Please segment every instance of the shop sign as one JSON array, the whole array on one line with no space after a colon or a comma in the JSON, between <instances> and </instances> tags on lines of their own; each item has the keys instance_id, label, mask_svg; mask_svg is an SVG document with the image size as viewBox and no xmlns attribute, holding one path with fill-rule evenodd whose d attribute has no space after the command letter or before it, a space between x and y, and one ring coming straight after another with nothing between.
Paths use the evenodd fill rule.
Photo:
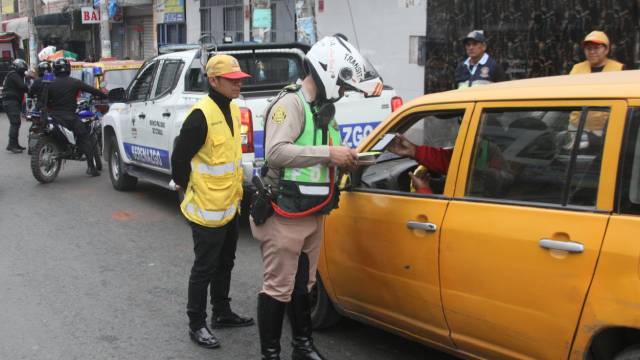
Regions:
<instances>
[{"instance_id":1,"label":"shop sign","mask_svg":"<svg viewBox=\"0 0 640 360\"><path fill-rule=\"evenodd\" d=\"M100 22L100 14L99 10L92 7L82 7L81 10L81 14L82 24L99 24Z\"/></svg>"}]
</instances>

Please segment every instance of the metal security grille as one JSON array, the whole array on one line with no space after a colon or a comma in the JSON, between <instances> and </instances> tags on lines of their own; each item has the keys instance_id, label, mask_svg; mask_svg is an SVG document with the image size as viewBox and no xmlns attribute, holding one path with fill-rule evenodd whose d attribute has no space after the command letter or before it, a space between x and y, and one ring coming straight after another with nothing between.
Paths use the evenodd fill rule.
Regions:
<instances>
[{"instance_id":1,"label":"metal security grille","mask_svg":"<svg viewBox=\"0 0 640 360\"><path fill-rule=\"evenodd\" d=\"M244 41L243 24L243 0L200 0L201 34L208 34L213 35L218 43L222 43L222 38L226 35L232 36L235 41Z\"/></svg>"},{"instance_id":2,"label":"metal security grille","mask_svg":"<svg viewBox=\"0 0 640 360\"><path fill-rule=\"evenodd\" d=\"M469 1L429 0L427 6L425 93L453 89L453 75L457 63L465 58L465 52L461 39L472 29L483 29L488 39L488 53L501 63L511 79L567 74L574 64L585 59L580 44L585 35L593 30L604 30L612 41L610 57L624 63L626 69L633 69L640 65L640 48L637 44L640 37L640 2L625 0L552 0L518 1L473 0Z\"/></svg>"}]
</instances>

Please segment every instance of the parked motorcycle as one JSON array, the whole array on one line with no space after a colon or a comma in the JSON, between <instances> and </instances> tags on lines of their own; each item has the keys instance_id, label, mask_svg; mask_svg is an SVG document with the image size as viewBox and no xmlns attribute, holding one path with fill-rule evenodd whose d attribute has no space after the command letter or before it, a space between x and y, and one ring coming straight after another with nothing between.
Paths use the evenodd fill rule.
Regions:
<instances>
[{"instance_id":1,"label":"parked motorcycle","mask_svg":"<svg viewBox=\"0 0 640 360\"><path fill-rule=\"evenodd\" d=\"M76 143L76 139L72 131L63 126L58 120L49 115L44 119L40 111L32 110L27 115L27 119L32 122L29 132L29 153L31 157L31 168L33 176L41 183L49 183L56 179L61 168L63 161L69 160L86 161L86 158ZM78 110L76 114L87 128L91 140L94 145L94 159L97 170L102 170L102 130L100 118L95 111L93 99L81 99L78 104Z\"/></svg>"}]
</instances>

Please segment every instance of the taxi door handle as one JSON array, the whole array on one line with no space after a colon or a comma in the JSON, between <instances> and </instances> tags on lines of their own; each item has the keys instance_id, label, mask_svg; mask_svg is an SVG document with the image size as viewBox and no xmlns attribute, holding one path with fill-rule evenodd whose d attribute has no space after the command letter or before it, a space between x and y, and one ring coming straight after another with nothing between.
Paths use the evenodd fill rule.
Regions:
<instances>
[{"instance_id":1,"label":"taxi door handle","mask_svg":"<svg viewBox=\"0 0 640 360\"><path fill-rule=\"evenodd\" d=\"M539 244L542 248L558 250L562 250L573 253L582 253L584 250L584 245L578 242L568 241L560 241L548 239L542 238L544 239L540 239Z\"/></svg>"},{"instance_id":2,"label":"taxi door handle","mask_svg":"<svg viewBox=\"0 0 640 360\"><path fill-rule=\"evenodd\" d=\"M415 229L422 230L430 232L434 232L438 229L436 225L432 223L426 222L408 221L406 226L410 229Z\"/></svg>"}]
</instances>

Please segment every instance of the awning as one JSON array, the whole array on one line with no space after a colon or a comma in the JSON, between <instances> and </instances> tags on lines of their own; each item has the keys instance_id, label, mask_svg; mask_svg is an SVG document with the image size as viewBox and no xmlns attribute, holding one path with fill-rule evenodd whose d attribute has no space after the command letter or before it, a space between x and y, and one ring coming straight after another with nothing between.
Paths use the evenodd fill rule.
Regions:
<instances>
[{"instance_id":1,"label":"awning","mask_svg":"<svg viewBox=\"0 0 640 360\"><path fill-rule=\"evenodd\" d=\"M53 14L47 14L34 17L34 24L37 26L49 26L70 25L72 17L70 13L55 13Z\"/></svg>"},{"instance_id":2,"label":"awning","mask_svg":"<svg viewBox=\"0 0 640 360\"><path fill-rule=\"evenodd\" d=\"M19 17L21 18L16 18L8 20L2 21L0 24L0 29L4 32L11 32L15 33L23 39L28 39L29 34L28 31L28 17Z\"/></svg>"}]
</instances>

